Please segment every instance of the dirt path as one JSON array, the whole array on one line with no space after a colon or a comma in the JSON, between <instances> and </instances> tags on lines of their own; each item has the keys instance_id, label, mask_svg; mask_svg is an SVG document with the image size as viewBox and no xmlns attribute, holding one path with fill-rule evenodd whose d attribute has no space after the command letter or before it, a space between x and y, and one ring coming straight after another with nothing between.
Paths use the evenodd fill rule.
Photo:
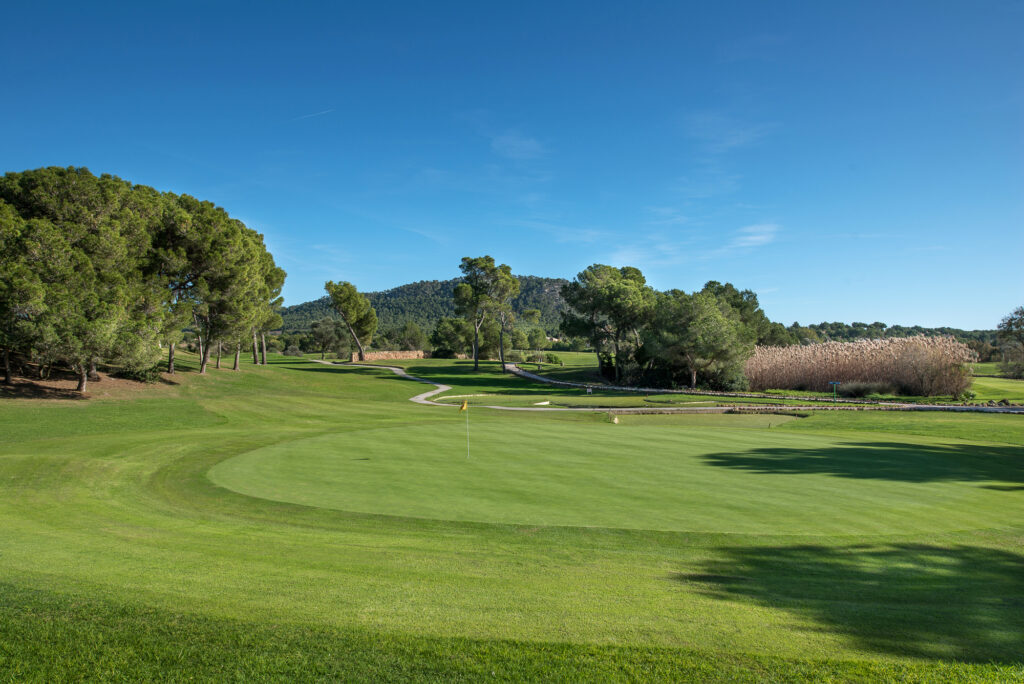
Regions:
<instances>
[{"instance_id":1,"label":"dirt path","mask_svg":"<svg viewBox=\"0 0 1024 684\"><path fill-rule=\"evenodd\" d=\"M891 403L847 402L842 404L783 406L681 407L667 407L663 408L635 407L606 408L594 407L573 408L565 407L517 407L486 405L478 405L473 407L509 411L546 412L595 412L617 414L668 414L765 413L819 411L856 411L871 410L894 411L933 411L1024 414L1024 407L992 407L940 405L899 404ZM339 368L369 368L389 370L402 378L434 386L436 388L409 398L412 402L425 405L454 408L459 405L434 401L430 398L453 389L449 386L407 374L404 368L371 364L336 363L312 359L316 362ZM530 380L560 386L589 387L585 384L553 380L524 371L509 363L513 372ZM626 391L638 392L644 390L617 388Z\"/></svg>"}]
</instances>

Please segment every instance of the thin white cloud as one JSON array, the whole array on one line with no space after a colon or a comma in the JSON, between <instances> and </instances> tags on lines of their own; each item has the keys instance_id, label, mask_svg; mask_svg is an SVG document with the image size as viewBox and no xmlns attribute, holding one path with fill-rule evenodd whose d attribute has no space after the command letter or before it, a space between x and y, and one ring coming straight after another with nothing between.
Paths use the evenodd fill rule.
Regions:
<instances>
[{"instance_id":1,"label":"thin white cloud","mask_svg":"<svg viewBox=\"0 0 1024 684\"><path fill-rule=\"evenodd\" d=\"M720 154L751 145L770 133L776 126L770 123L751 123L715 111L703 111L690 114L685 121L685 127L688 135L701 142L709 153Z\"/></svg>"},{"instance_id":2,"label":"thin white cloud","mask_svg":"<svg viewBox=\"0 0 1024 684\"><path fill-rule=\"evenodd\" d=\"M729 248L738 249L759 247L770 243L774 241L778 232L781 227L776 224L755 224L740 229L729 244Z\"/></svg>"},{"instance_id":3,"label":"thin white cloud","mask_svg":"<svg viewBox=\"0 0 1024 684\"><path fill-rule=\"evenodd\" d=\"M317 117L325 115L333 112L337 110L332 108L327 110L298 116L290 120L295 121Z\"/></svg>"},{"instance_id":4,"label":"thin white cloud","mask_svg":"<svg viewBox=\"0 0 1024 684\"><path fill-rule=\"evenodd\" d=\"M689 217L685 216L677 209L673 207L657 206L647 207L647 211L656 217L647 222L651 225L680 225L690 222Z\"/></svg>"},{"instance_id":5,"label":"thin white cloud","mask_svg":"<svg viewBox=\"0 0 1024 684\"><path fill-rule=\"evenodd\" d=\"M513 160L527 160L534 159L544 156L547 152L545 146L534 138L522 134L514 130L508 130L491 138L491 147L497 154Z\"/></svg>"},{"instance_id":6,"label":"thin white cloud","mask_svg":"<svg viewBox=\"0 0 1024 684\"><path fill-rule=\"evenodd\" d=\"M741 175L728 171L723 165L719 159L713 156L707 156L696 163L686 175L676 178L672 186L672 190L688 200L699 200L727 194L734 192L738 189Z\"/></svg>"},{"instance_id":7,"label":"thin white cloud","mask_svg":"<svg viewBox=\"0 0 1024 684\"><path fill-rule=\"evenodd\" d=\"M507 222L507 225L535 230L544 233L558 242L567 243L592 243L612 237L608 231L594 228L582 228L563 225L537 220L514 220Z\"/></svg>"},{"instance_id":8,"label":"thin white cloud","mask_svg":"<svg viewBox=\"0 0 1024 684\"><path fill-rule=\"evenodd\" d=\"M641 269L678 266L685 264L701 263L729 257L735 253L759 248L774 242L781 229L780 224L765 223L745 226L735 231L724 245L714 246L715 234L688 230L684 232L660 231L637 235L628 243L619 245L605 257L605 262L617 266L635 266Z\"/></svg>"}]
</instances>

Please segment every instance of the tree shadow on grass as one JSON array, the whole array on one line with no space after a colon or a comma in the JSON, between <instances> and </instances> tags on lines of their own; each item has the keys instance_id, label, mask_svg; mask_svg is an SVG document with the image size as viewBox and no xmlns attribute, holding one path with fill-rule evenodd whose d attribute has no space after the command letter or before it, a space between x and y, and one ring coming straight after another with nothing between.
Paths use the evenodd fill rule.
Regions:
<instances>
[{"instance_id":1,"label":"tree shadow on grass","mask_svg":"<svg viewBox=\"0 0 1024 684\"><path fill-rule=\"evenodd\" d=\"M931 445L893 442L861 442L806 449L766 447L738 453L721 452L707 455L704 459L707 464L763 474L821 474L858 479L875 479L917 483L943 481L1024 483L1024 447L952 444Z\"/></svg>"},{"instance_id":2,"label":"tree shadow on grass","mask_svg":"<svg viewBox=\"0 0 1024 684\"><path fill-rule=\"evenodd\" d=\"M895 545L838 547L805 546L787 547L745 547L724 550L725 558L708 562L700 573L673 575L680 583L705 585L704 593L720 598L749 600L765 606L777 607L812 620L824 630L853 638L862 648L888 655L984 662L1014 663L1024 661L1024 556L1001 550L969 546L944 547L928 545L901 544Z\"/></svg>"},{"instance_id":3,"label":"tree shadow on grass","mask_svg":"<svg viewBox=\"0 0 1024 684\"><path fill-rule=\"evenodd\" d=\"M55 387L26 380L17 380L11 385L0 384L0 398L15 399L59 399L84 400L88 397L72 388Z\"/></svg>"}]
</instances>

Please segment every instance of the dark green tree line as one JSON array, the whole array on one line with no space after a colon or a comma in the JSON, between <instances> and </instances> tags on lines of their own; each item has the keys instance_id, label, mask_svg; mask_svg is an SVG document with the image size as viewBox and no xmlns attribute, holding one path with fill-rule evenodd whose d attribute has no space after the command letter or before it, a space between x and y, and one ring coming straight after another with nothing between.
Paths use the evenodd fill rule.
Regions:
<instances>
[{"instance_id":1,"label":"dark green tree line","mask_svg":"<svg viewBox=\"0 0 1024 684\"><path fill-rule=\"evenodd\" d=\"M11 381L10 361L12 353L39 364L42 369L64 366L76 373L79 391L85 391L98 363L114 364L138 374L152 368L163 344L169 345L168 370L173 373L173 351L185 327L194 327L202 350L201 372L205 372L213 344L237 339L248 326L263 330L276 321L271 314L280 304L279 294L285 273L275 266L259 235L211 203L135 185L110 175L95 176L86 169L54 167L6 174L0 181L0 340L4 355L6 381Z\"/></svg>"}]
</instances>

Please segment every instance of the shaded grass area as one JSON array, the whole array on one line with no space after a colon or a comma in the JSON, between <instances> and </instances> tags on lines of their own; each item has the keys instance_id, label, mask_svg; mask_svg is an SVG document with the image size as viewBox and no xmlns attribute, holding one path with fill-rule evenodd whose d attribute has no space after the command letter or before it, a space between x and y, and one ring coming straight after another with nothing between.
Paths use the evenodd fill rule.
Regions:
<instances>
[{"instance_id":1,"label":"shaded grass area","mask_svg":"<svg viewBox=\"0 0 1024 684\"><path fill-rule=\"evenodd\" d=\"M1024 557L1020 553L965 545L941 546L926 544L900 543L831 547L818 545L737 547L724 550L725 558L708 563L700 573L676 575L681 583L703 585L712 596L735 598L783 608L806 616L810 622L843 632L872 651L932 659L954 651L973 661L1019 663L1024 631ZM947 597L940 605L932 601L938 594Z\"/></svg>"},{"instance_id":2,"label":"shaded grass area","mask_svg":"<svg viewBox=\"0 0 1024 684\"><path fill-rule=\"evenodd\" d=\"M764 474L824 474L843 478L923 483L930 482L984 482L1019 484L1024 483L1024 448L1013 446L983 446L972 444L929 444L876 441L832 444L818 448L805 446L761 447L740 453L733 451L708 454L705 461L713 465ZM1003 505L1017 502L1007 500Z\"/></svg>"}]
</instances>

